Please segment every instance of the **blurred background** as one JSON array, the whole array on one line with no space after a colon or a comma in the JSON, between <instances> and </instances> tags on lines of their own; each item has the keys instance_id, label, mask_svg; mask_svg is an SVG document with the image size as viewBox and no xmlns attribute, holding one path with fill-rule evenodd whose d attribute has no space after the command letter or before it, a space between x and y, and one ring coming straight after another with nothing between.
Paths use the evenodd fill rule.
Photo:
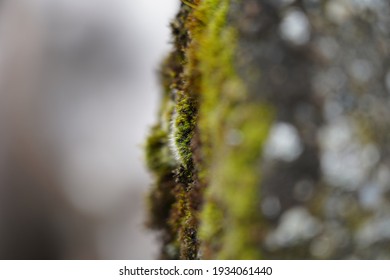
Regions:
<instances>
[{"instance_id":1,"label":"blurred background","mask_svg":"<svg viewBox=\"0 0 390 280\"><path fill-rule=\"evenodd\" d=\"M0 259L147 259L156 257L158 248L156 237L144 227L145 215L145 197L152 180L145 167L142 146L149 128L155 120L157 109L159 89L157 72L159 64L171 48L169 24L178 7L178 0L98 0L2 0L0 4Z\"/></svg>"}]
</instances>

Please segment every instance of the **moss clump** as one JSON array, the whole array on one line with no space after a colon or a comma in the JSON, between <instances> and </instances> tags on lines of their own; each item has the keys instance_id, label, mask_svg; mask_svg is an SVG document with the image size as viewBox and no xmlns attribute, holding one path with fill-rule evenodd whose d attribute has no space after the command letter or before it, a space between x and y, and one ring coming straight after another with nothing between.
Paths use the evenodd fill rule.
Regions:
<instances>
[{"instance_id":1,"label":"moss clump","mask_svg":"<svg viewBox=\"0 0 390 280\"><path fill-rule=\"evenodd\" d=\"M258 209L260 201L259 187L260 183L259 171L262 148L273 120L273 110L271 106L260 102L251 102L248 95L244 84L234 69L234 58L236 42L236 30L227 23L230 1L211 1L204 1L205 5L200 7L197 13L208 12L201 15L202 22L208 22L207 26L198 36L199 44L198 51L199 70L201 74L201 91L198 122L203 160L201 164L202 174L207 185L207 189L204 195L204 209L201 214L200 236L204 258L212 258L253 259L260 258L261 220Z\"/></svg>"},{"instance_id":2,"label":"moss clump","mask_svg":"<svg viewBox=\"0 0 390 280\"><path fill-rule=\"evenodd\" d=\"M182 5L177 17L171 24L175 40L175 48L164 64L162 70L162 83L164 87L164 95L159 116L160 120L158 126L162 131L157 132L154 127L147 143L159 142L159 149L155 149L151 145L147 144L147 163L156 176L156 184L150 195L151 220L161 227L163 238L162 257L173 259L177 258L186 259L197 259L198 245L197 232L198 222L196 212L199 206L198 202L200 190L197 184L192 155L192 144L197 114L196 91L196 80L193 76L186 74L185 70L191 59L186 52L191 38L185 27L194 10L188 4L196 5L196 2L189 2ZM163 218L158 211L154 211L157 205L165 205ZM161 163L161 159L157 159L167 153L169 160L165 160ZM164 179L169 178L169 185ZM167 192L162 196L161 191Z\"/></svg>"},{"instance_id":3,"label":"moss clump","mask_svg":"<svg viewBox=\"0 0 390 280\"><path fill-rule=\"evenodd\" d=\"M171 190L176 185L171 171L175 164L175 162L171 156L168 147L168 141L167 132L162 129L161 124L160 124L153 127L146 145L146 157L148 166L156 175L156 181L152 191L149 196L149 204L150 214L147 223L150 228L156 229L161 231L164 248L174 240L174 236L171 229L166 222L170 215L172 205L175 200L175 198ZM161 255L162 258L171 258L163 251Z\"/></svg>"},{"instance_id":4,"label":"moss clump","mask_svg":"<svg viewBox=\"0 0 390 280\"><path fill-rule=\"evenodd\" d=\"M175 164L170 154L170 151L167 145L168 137L167 132L162 129L161 125L157 125L152 128L151 133L148 139L146 147L146 156L147 164L148 168L154 172L159 173L166 173L170 171Z\"/></svg>"},{"instance_id":5,"label":"moss clump","mask_svg":"<svg viewBox=\"0 0 390 280\"><path fill-rule=\"evenodd\" d=\"M196 103L194 99L186 94L182 91L177 92L177 100L175 108L175 112L173 117L171 131L171 148L175 156L177 161L182 164L186 169L190 168L192 164L192 160L191 141L193 137L195 125L196 107Z\"/></svg>"},{"instance_id":6,"label":"moss clump","mask_svg":"<svg viewBox=\"0 0 390 280\"><path fill-rule=\"evenodd\" d=\"M152 156L149 165L159 179L156 184L161 184L160 166L167 167L167 172L174 175L174 183L170 185L171 189L165 190L169 195L169 210L164 222L166 222L165 233L169 237L163 248L175 248L176 255L172 255L171 258L179 257L183 259L210 258L230 258L241 259L260 258L261 218L258 213L260 176L259 169L263 145L274 116L272 107L264 103L250 100L245 85L235 71L234 60L237 33L228 20L230 0L205 0L203 1L184 1L176 18L172 24L173 33L175 37L175 49L163 68L163 73L169 73L163 85L170 94L170 102L174 103L169 112L164 115L170 117L168 131L160 132L166 146ZM153 157L163 157L167 154L170 159L162 161ZM162 103L163 111L167 111L167 100ZM169 155L176 157L176 165L172 163ZM158 187L152 193L152 197L162 189ZM157 133L152 133L149 139L156 137ZM171 152L165 152L168 146ZM159 118L165 118L162 113Z\"/></svg>"}]
</instances>

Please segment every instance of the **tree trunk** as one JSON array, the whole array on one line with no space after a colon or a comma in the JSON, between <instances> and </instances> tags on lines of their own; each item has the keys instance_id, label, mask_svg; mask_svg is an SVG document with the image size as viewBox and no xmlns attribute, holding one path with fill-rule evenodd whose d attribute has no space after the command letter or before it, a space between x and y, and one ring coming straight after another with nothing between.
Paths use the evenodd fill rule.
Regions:
<instances>
[{"instance_id":1,"label":"tree trunk","mask_svg":"<svg viewBox=\"0 0 390 280\"><path fill-rule=\"evenodd\" d=\"M159 118L147 141L147 161L156 178L156 183L150 195L150 227L160 230L162 243L161 258L174 259L311 259L390 258L390 181L389 140L390 46L390 5L388 1L314 0L269 1L265 0L183 0L179 12L171 25L174 38L174 49L165 61L161 70L163 93Z\"/></svg>"}]
</instances>

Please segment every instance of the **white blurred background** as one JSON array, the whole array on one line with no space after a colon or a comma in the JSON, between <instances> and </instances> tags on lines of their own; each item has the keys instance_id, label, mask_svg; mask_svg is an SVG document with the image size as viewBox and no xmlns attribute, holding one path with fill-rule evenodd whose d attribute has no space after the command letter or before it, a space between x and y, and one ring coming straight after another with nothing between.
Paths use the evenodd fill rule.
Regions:
<instances>
[{"instance_id":1,"label":"white blurred background","mask_svg":"<svg viewBox=\"0 0 390 280\"><path fill-rule=\"evenodd\" d=\"M156 257L158 248L155 235L144 228L146 211L145 196L153 180L145 168L142 146L149 128L155 120L159 93L157 70L161 61L171 48L169 24L178 8L178 0L4 0L0 1L0 259L147 259Z\"/></svg>"}]
</instances>

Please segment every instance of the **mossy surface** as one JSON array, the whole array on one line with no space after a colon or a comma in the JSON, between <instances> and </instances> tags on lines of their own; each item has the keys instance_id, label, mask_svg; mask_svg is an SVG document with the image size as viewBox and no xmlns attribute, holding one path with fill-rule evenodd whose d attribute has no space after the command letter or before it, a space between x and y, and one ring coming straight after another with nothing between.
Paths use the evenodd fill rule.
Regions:
<instances>
[{"instance_id":1,"label":"mossy surface","mask_svg":"<svg viewBox=\"0 0 390 280\"><path fill-rule=\"evenodd\" d=\"M348 16L339 17L332 12L337 1L324 1L319 4L310 1L225 0L182 0L179 12L171 25L174 37L174 49L163 64L161 72L163 91L159 120L152 129L147 144L147 162L155 177L155 184L150 196L150 226L162 232L162 258L177 259L281 259L388 258L390 254L386 245L390 237L382 234L382 226L390 217L389 204L390 180L387 175L389 170L388 128L389 80L386 38L383 27L390 26L386 16L390 10L390 3L371 10L374 6L359 6L352 0L343 1L339 7L355 7L344 11ZM300 32L291 27L292 22L300 26ZM374 17L367 17L369 9Z\"/></svg>"},{"instance_id":2,"label":"mossy surface","mask_svg":"<svg viewBox=\"0 0 390 280\"><path fill-rule=\"evenodd\" d=\"M147 149L150 167L157 177L157 185L161 183L161 166L176 179L170 190L164 190L170 193L168 198L169 212L166 218L165 234L170 236L164 244L164 248L176 248L177 254L172 254L171 258L193 259L202 258L219 258L248 259L261 257L259 239L261 218L256 210L260 200L258 187L260 183L259 168L263 145L274 116L272 107L264 103L250 102L245 86L235 70L234 59L237 32L230 24L228 18L230 0L206 0L202 1L183 1L179 12L172 25L175 42L175 49L163 66L163 86L168 93L162 103L160 117L169 116L170 126L163 131L156 132L156 127L149 138L149 142L160 135L164 139L166 146L162 145L157 150ZM163 188L157 186L152 192L152 197ZM175 104L168 110L168 102ZM161 163L161 159L156 158L170 158ZM172 164L172 158L176 158L176 164ZM166 101L169 94L171 101ZM170 146L170 152L165 151Z\"/></svg>"},{"instance_id":3,"label":"mossy surface","mask_svg":"<svg viewBox=\"0 0 390 280\"><path fill-rule=\"evenodd\" d=\"M171 25L174 36L174 50L166 60L162 67L161 74L164 91L159 118L158 128L163 130L158 132L153 128L147 143L154 143L156 138L161 137L160 142L164 145L147 145L146 151L149 168L154 172L156 179L155 186L150 195L151 212L150 226L161 230L163 243L161 257L169 259L196 259L198 250L197 228L198 224L196 213L199 207L198 197L199 188L195 182L196 178L192 155L192 143L197 113L197 106L195 94L196 83L193 77L186 73L186 68L192 58L186 52L191 41L191 37L185 26L193 11L193 6L197 3L189 1L182 5L176 18ZM169 159L163 160L170 163L161 166L159 158L163 153L168 155ZM160 210L164 213L163 218L158 211L154 211L157 204L167 207ZM165 177L169 177L169 188L165 181ZM161 167L156 170L156 166Z\"/></svg>"}]
</instances>

